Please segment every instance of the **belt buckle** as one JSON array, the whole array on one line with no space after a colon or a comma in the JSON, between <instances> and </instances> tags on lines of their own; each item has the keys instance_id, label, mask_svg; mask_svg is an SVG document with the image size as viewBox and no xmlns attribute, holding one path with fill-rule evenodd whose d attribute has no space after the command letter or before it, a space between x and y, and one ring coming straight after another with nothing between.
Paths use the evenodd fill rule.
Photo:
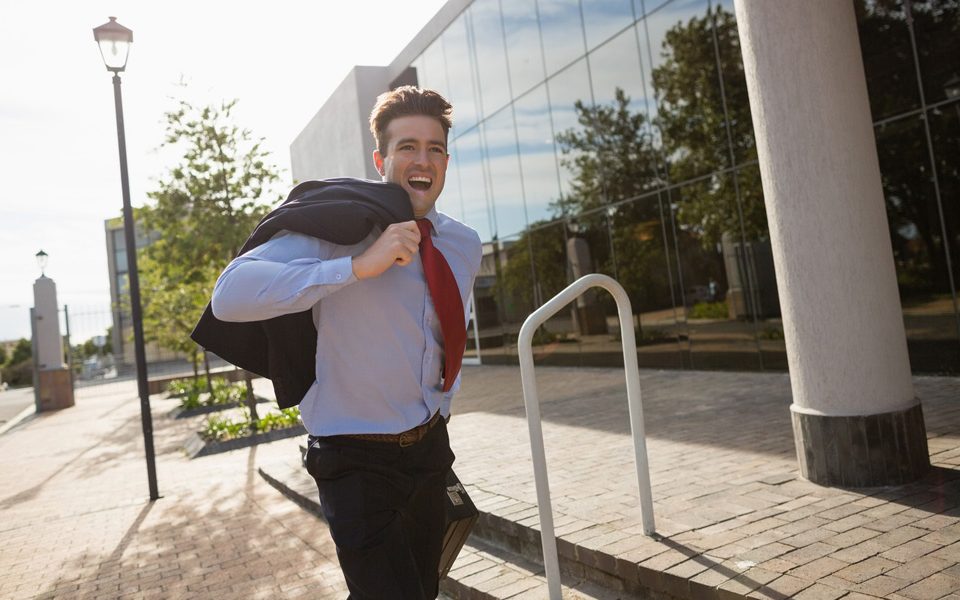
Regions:
<instances>
[{"instance_id":1,"label":"belt buckle","mask_svg":"<svg viewBox=\"0 0 960 600\"><path fill-rule=\"evenodd\" d=\"M410 430L399 434L399 443L400 447L408 447L414 445L418 440L417 430Z\"/></svg>"}]
</instances>

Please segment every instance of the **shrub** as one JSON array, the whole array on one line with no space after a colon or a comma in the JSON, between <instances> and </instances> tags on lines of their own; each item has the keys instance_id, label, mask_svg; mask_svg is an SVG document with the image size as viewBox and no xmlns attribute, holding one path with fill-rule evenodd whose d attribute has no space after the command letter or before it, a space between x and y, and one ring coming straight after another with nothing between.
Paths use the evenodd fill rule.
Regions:
<instances>
[{"instance_id":1,"label":"shrub","mask_svg":"<svg viewBox=\"0 0 960 600\"><path fill-rule=\"evenodd\" d=\"M176 379L169 382L167 386L168 396L175 397L186 395L195 390L198 395L207 390L207 381L205 376L201 376L196 378L192 378Z\"/></svg>"},{"instance_id":2,"label":"shrub","mask_svg":"<svg viewBox=\"0 0 960 600\"><path fill-rule=\"evenodd\" d=\"M698 302L690 309L689 318L694 319L727 319L729 315L728 308L726 302L714 302L710 303L704 302Z\"/></svg>"},{"instance_id":3,"label":"shrub","mask_svg":"<svg viewBox=\"0 0 960 600\"><path fill-rule=\"evenodd\" d=\"M207 418L200 433L203 438L208 441L224 441L258 433L296 426L300 423L300 414L298 406L269 413L257 421L254 428L248 409L243 408L240 413L231 417L216 416Z\"/></svg>"},{"instance_id":4,"label":"shrub","mask_svg":"<svg viewBox=\"0 0 960 600\"><path fill-rule=\"evenodd\" d=\"M212 393L207 401L207 405L238 404L242 402L245 394L245 384L240 383L238 384L232 383L223 378L217 378L212 379Z\"/></svg>"}]
</instances>

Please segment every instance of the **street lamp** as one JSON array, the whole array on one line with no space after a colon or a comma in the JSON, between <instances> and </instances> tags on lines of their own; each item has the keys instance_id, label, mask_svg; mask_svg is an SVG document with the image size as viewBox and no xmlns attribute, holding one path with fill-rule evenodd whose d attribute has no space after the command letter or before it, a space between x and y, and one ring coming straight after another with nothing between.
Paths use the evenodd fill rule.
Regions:
<instances>
[{"instance_id":1,"label":"street lamp","mask_svg":"<svg viewBox=\"0 0 960 600\"><path fill-rule=\"evenodd\" d=\"M113 81L118 140L123 202L123 214L131 312L134 331L134 344L136 361L138 389L141 407L141 416L145 447L150 495L151 501L159 498L157 486L152 425L147 378L138 273L133 215L130 199L120 81L119 73L125 70L129 49L132 42L132 31L116 22L116 17L109 17L109 22L93 29L94 37L98 44L107 70L113 73Z\"/></svg>"},{"instance_id":2,"label":"street lamp","mask_svg":"<svg viewBox=\"0 0 960 600\"><path fill-rule=\"evenodd\" d=\"M45 269L48 263L48 254L41 249L35 256L39 267L41 270L41 277L45 277Z\"/></svg>"}]
</instances>

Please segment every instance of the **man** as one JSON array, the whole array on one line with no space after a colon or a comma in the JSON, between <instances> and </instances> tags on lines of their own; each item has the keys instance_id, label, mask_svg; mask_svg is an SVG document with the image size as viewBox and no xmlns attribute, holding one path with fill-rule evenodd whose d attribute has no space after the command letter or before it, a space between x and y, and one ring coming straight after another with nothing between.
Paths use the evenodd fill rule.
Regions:
<instances>
[{"instance_id":1,"label":"man","mask_svg":"<svg viewBox=\"0 0 960 600\"><path fill-rule=\"evenodd\" d=\"M447 143L452 107L439 93L406 86L379 96L369 121L377 145L372 158L384 181L399 185L408 195L415 219L375 229L359 244L345 246L285 230L231 262L217 281L211 305L216 318L225 321L260 321L311 309L317 332L316 379L300 403L301 417L310 436L306 467L317 482L322 508L330 528L352 600L435 598L438 593L438 566L444 530L445 476L453 461L446 429L452 396L458 388L467 317L465 309L480 264L481 246L477 232L436 210L449 159Z\"/></svg>"}]
</instances>

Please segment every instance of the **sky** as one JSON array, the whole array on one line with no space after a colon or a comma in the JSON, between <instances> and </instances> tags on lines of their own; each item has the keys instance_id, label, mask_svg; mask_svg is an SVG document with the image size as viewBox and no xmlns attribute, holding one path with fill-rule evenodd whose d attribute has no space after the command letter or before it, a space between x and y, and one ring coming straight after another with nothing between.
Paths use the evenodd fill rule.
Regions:
<instances>
[{"instance_id":1,"label":"sky","mask_svg":"<svg viewBox=\"0 0 960 600\"><path fill-rule=\"evenodd\" d=\"M91 31L112 17L133 31L133 42L122 86L131 200L138 207L177 157L158 150L163 138L163 113L175 106L175 97L203 105L237 97L236 122L261 138L282 172L280 192L291 184L289 145L354 65L388 65L446 1L333 0L252 2L219 0L146 2L138 1L0 0L0 341L30 336L29 308L33 303L32 284L40 274L35 255L41 248L50 256L45 274L56 282L59 305L70 305L76 342L100 332L82 330L99 328L110 304L104 220L121 215L122 201L112 85Z\"/></svg>"}]
</instances>

